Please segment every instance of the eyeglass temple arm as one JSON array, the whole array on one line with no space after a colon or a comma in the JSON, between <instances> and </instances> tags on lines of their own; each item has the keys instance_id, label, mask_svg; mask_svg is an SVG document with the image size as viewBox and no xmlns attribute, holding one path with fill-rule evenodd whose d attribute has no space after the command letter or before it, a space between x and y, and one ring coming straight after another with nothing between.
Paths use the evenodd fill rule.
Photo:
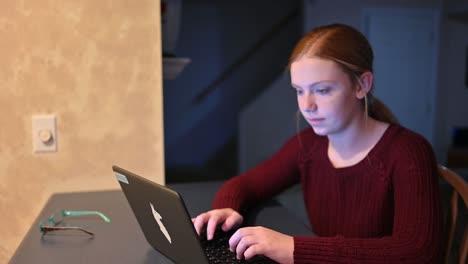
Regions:
<instances>
[{"instance_id":1,"label":"eyeglass temple arm","mask_svg":"<svg viewBox=\"0 0 468 264\"><path fill-rule=\"evenodd\" d=\"M102 213L98 211L79 211L63 210L62 213L65 216L73 216L92 215L97 215L101 217L106 223L110 223L111 221L107 216Z\"/></svg>"},{"instance_id":2,"label":"eyeglass temple arm","mask_svg":"<svg viewBox=\"0 0 468 264\"><path fill-rule=\"evenodd\" d=\"M83 228L79 227L59 227L45 226L41 226L41 231L44 233L50 231L68 230L77 230L82 231L92 236L94 236L94 233L87 230Z\"/></svg>"}]
</instances>

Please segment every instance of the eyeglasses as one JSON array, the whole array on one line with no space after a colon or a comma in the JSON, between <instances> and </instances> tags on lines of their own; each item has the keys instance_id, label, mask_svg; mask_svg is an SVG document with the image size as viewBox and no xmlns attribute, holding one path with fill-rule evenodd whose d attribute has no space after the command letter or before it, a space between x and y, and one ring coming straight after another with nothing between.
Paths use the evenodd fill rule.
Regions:
<instances>
[{"instance_id":1,"label":"eyeglasses","mask_svg":"<svg viewBox=\"0 0 468 264\"><path fill-rule=\"evenodd\" d=\"M96 215L102 218L106 223L110 223L110 219L102 213L98 211L80 211L62 210L58 210L48 218L47 222L48 224L44 226L43 222L40 223L39 228L41 233L44 234L51 231L72 230L76 230L81 231L90 235L94 237L94 233L87 230L81 227L73 226L56 226L62 222L66 217L79 216L92 215Z\"/></svg>"}]
</instances>

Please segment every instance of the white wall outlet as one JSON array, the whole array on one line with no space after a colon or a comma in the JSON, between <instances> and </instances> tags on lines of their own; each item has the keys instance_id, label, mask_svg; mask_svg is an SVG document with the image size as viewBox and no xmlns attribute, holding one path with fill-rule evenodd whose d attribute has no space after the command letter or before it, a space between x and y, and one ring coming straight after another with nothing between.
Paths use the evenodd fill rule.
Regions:
<instances>
[{"instance_id":1,"label":"white wall outlet","mask_svg":"<svg viewBox=\"0 0 468 264\"><path fill-rule=\"evenodd\" d=\"M57 143L56 120L56 115L32 115L32 125L33 147L33 152L37 153L38 152L57 152Z\"/></svg>"}]
</instances>

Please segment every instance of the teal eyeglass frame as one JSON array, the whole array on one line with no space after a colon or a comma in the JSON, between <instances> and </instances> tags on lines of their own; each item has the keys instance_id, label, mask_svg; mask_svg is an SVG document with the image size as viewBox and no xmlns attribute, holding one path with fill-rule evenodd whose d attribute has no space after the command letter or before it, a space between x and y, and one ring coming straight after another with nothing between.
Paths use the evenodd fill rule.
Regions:
<instances>
[{"instance_id":1,"label":"teal eyeglass frame","mask_svg":"<svg viewBox=\"0 0 468 264\"><path fill-rule=\"evenodd\" d=\"M98 211L84 211L62 210L58 210L50 216L47 220L48 225L44 225L42 221L39 226L39 230L42 234L46 234L46 233L51 231L72 230L76 230L81 231L90 235L94 237L94 233L87 230L81 227L75 226L56 226L61 222L67 217L80 216L92 215L96 215L103 219L107 223L111 222L110 218Z\"/></svg>"}]
</instances>

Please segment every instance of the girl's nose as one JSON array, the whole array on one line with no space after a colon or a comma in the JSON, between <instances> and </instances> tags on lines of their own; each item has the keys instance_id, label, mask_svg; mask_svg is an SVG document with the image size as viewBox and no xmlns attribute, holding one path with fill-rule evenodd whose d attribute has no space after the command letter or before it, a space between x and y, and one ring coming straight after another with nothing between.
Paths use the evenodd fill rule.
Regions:
<instances>
[{"instance_id":1,"label":"girl's nose","mask_svg":"<svg viewBox=\"0 0 468 264\"><path fill-rule=\"evenodd\" d=\"M303 100L303 108L305 112L313 112L317 110L317 105L315 99L313 95L308 95L310 96L306 96Z\"/></svg>"}]
</instances>

